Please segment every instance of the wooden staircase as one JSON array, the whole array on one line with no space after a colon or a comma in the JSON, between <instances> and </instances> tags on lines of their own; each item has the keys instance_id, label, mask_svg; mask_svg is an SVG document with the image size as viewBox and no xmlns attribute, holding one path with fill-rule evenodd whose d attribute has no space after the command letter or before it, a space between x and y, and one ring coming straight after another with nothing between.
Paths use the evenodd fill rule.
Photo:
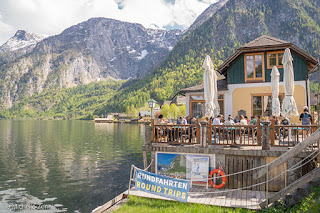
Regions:
<instances>
[{"instance_id":1,"label":"wooden staircase","mask_svg":"<svg viewBox=\"0 0 320 213\"><path fill-rule=\"evenodd\" d=\"M318 167L307 174L303 176L297 180L281 190L275 194L267 200L259 204L261 208L263 208L267 207L267 205L276 201L282 198L288 194L296 190L305 190L309 188L309 184L308 183L317 179L320 177L320 167ZM302 194L304 193L299 193Z\"/></svg>"},{"instance_id":2,"label":"wooden staircase","mask_svg":"<svg viewBox=\"0 0 320 213\"><path fill-rule=\"evenodd\" d=\"M255 174L252 176L257 179L258 178L265 174L272 169L288 161L289 159L294 157L301 152L316 143L320 141L320 129L318 129L302 142L297 145L292 149L288 151L269 164L268 167L262 169ZM303 190L303 187L307 187L308 183L317 179L319 179L320 175L320 167L318 167L311 171L281 190L263 202L259 204L261 208L265 208L266 207L270 204L275 202L293 192L296 190Z\"/></svg>"}]
</instances>

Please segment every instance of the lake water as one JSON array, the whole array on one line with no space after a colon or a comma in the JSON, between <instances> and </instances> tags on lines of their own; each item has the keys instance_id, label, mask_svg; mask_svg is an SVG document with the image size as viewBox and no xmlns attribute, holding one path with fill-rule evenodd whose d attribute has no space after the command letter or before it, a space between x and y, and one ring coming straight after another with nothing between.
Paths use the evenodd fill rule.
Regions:
<instances>
[{"instance_id":1,"label":"lake water","mask_svg":"<svg viewBox=\"0 0 320 213\"><path fill-rule=\"evenodd\" d=\"M136 124L96 124L91 121L48 121L28 120L16 121L0 120L0 212L17 212L16 210L21 208L18 212L35 212L34 208L42 209L41 212L89 212L98 206L103 204L127 189L131 163L142 168L143 163L142 156L142 146L144 142L145 126Z\"/></svg>"}]
</instances>

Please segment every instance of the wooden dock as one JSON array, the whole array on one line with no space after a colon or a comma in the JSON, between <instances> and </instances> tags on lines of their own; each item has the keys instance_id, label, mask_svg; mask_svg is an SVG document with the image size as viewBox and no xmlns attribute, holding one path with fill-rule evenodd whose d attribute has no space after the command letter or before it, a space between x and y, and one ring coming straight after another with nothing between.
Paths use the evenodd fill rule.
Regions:
<instances>
[{"instance_id":1,"label":"wooden dock","mask_svg":"<svg viewBox=\"0 0 320 213\"><path fill-rule=\"evenodd\" d=\"M244 208L253 210L260 209L260 203L266 200L266 192L264 191L242 190L219 193L206 193L209 192L218 192L218 189L212 188L206 189L206 187L198 186L191 186L188 198L188 203L196 203L201 204L218 206L225 207L240 208ZM130 191L130 195L138 196L148 198L154 199L173 200L165 197L163 197L134 189L133 187ZM272 192L269 192L269 197L273 196L276 193ZM123 193L127 196L128 191ZM224 192L229 189L223 189Z\"/></svg>"}]
</instances>

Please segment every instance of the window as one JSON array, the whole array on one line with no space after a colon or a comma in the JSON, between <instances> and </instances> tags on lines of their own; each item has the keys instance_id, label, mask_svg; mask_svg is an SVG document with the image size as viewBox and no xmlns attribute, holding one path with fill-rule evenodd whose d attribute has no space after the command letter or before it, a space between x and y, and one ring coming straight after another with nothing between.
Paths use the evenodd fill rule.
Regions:
<instances>
[{"instance_id":1,"label":"window","mask_svg":"<svg viewBox=\"0 0 320 213\"><path fill-rule=\"evenodd\" d=\"M191 114L190 112L191 117L200 118L204 117L205 113L205 101L191 101L190 105L191 109Z\"/></svg>"},{"instance_id":2,"label":"window","mask_svg":"<svg viewBox=\"0 0 320 213\"><path fill-rule=\"evenodd\" d=\"M245 82L259 82L264 81L264 57L263 53L249 53L251 54L246 54L244 55L245 59Z\"/></svg>"},{"instance_id":3,"label":"window","mask_svg":"<svg viewBox=\"0 0 320 213\"><path fill-rule=\"evenodd\" d=\"M193 117L197 118L201 118L205 116L205 105L204 96L202 95L190 95L190 116Z\"/></svg>"},{"instance_id":4,"label":"window","mask_svg":"<svg viewBox=\"0 0 320 213\"><path fill-rule=\"evenodd\" d=\"M218 97L218 101L220 108L220 114L223 115L224 115L224 95L223 94L219 94Z\"/></svg>"},{"instance_id":5,"label":"window","mask_svg":"<svg viewBox=\"0 0 320 213\"><path fill-rule=\"evenodd\" d=\"M267 68L272 70L273 66L277 66L279 68L283 68L282 61L283 56L284 52L285 51L278 51L274 52L267 52Z\"/></svg>"},{"instance_id":6,"label":"window","mask_svg":"<svg viewBox=\"0 0 320 213\"><path fill-rule=\"evenodd\" d=\"M201 118L205 116L205 105L204 96L202 95L190 95L190 116L193 117L197 118ZM224 95L222 94L218 94L218 101L220 108L220 114L224 115Z\"/></svg>"},{"instance_id":7,"label":"window","mask_svg":"<svg viewBox=\"0 0 320 213\"><path fill-rule=\"evenodd\" d=\"M272 115L272 95L270 94L255 94L253 95L252 96L252 115L254 116L258 116L267 117L265 116L271 117ZM282 102L284 95L285 94L279 94L280 107L282 106Z\"/></svg>"}]
</instances>

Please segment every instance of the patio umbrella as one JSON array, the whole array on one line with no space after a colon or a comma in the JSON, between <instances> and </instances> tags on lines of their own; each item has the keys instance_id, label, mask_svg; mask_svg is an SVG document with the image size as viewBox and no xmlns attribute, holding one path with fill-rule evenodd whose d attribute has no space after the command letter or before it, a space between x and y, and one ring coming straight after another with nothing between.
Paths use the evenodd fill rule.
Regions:
<instances>
[{"instance_id":1,"label":"patio umbrella","mask_svg":"<svg viewBox=\"0 0 320 213\"><path fill-rule=\"evenodd\" d=\"M272 115L278 117L280 116L280 109L279 92L279 81L280 75L279 71L276 66L273 66L271 74L271 80L272 98Z\"/></svg>"},{"instance_id":2,"label":"patio umbrella","mask_svg":"<svg viewBox=\"0 0 320 213\"><path fill-rule=\"evenodd\" d=\"M290 118L292 115L297 116L299 115L294 97L293 98L294 88L294 76L293 65L292 63L293 59L291 55L290 50L289 48L286 48L283 57L282 62L284 69L284 78L283 76L284 88L285 96L283 101L282 110L282 116Z\"/></svg>"},{"instance_id":3,"label":"patio umbrella","mask_svg":"<svg viewBox=\"0 0 320 213\"><path fill-rule=\"evenodd\" d=\"M208 117L214 117L215 114L219 114L220 110L219 104L218 103L217 84L217 80L223 79L225 77L220 74L215 72L213 64L211 60L210 56L207 55L202 66L205 69L203 77L204 87L204 99L206 104L205 105L205 116Z\"/></svg>"}]
</instances>

